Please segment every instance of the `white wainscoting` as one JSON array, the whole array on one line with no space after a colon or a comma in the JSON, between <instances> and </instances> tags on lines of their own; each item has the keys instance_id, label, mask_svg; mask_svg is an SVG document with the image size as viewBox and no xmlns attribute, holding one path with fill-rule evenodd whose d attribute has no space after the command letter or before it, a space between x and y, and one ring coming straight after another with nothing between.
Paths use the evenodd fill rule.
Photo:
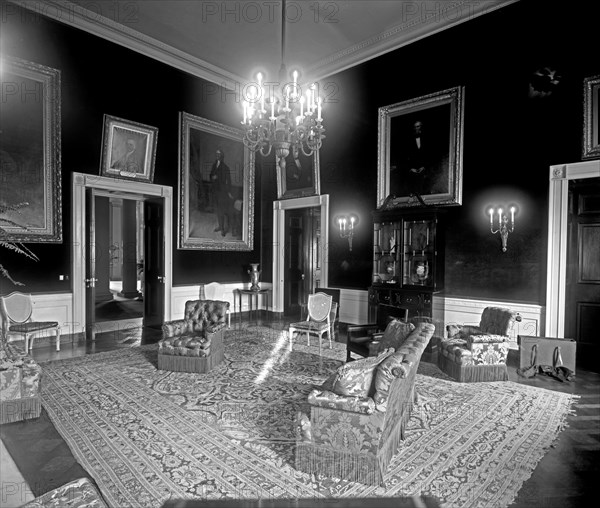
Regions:
<instances>
[{"instance_id":1,"label":"white wainscoting","mask_svg":"<svg viewBox=\"0 0 600 508\"><path fill-rule=\"evenodd\" d=\"M433 300L433 315L436 326L436 335L446 337L445 326L449 324L465 324L478 325L484 308L490 306L508 307L520 314L522 321L516 322L510 333L511 341L516 344L517 335L530 335L539 336L543 335L544 307L540 305L506 301L472 299L466 298L436 296ZM364 290L341 289L340 300L340 321L353 324L363 324L368 323L368 292Z\"/></svg>"},{"instance_id":2,"label":"white wainscoting","mask_svg":"<svg viewBox=\"0 0 600 508\"><path fill-rule=\"evenodd\" d=\"M72 293L52 293L48 294L32 294L33 306L32 319L35 321L57 321L61 327L61 335L65 335L74 333L79 330L78 323L72 323L73 309L73 297Z\"/></svg>"},{"instance_id":3,"label":"white wainscoting","mask_svg":"<svg viewBox=\"0 0 600 508\"><path fill-rule=\"evenodd\" d=\"M369 323L368 316L368 292L363 290L344 289L340 289L340 310L339 308L340 321L344 323L355 324L365 324Z\"/></svg>"},{"instance_id":4,"label":"white wainscoting","mask_svg":"<svg viewBox=\"0 0 600 508\"><path fill-rule=\"evenodd\" d=\"M200 290L200 285L187 285L185 286L173 286L171 296L171 313L172 319L182 319L186 301L191 300L195 300L199 298ZM235 306L239 305L237 300L234 305L234 297L233 290L240 288L244 288L249 289L251 283L243 283L224 283L224 300L230 302L230 310L233 315ZM248 298L242 298L242 307L241 311L249 311L249 306ZM266 296L262 296L259 300L259 306L264 306L260 308L266 308ZM260 282L261 289L272 288L272 284ZM271 300L269 309L272 310L273 303ZM240 312L239 307L236 311Z\"/></svg>"}]
</instances>

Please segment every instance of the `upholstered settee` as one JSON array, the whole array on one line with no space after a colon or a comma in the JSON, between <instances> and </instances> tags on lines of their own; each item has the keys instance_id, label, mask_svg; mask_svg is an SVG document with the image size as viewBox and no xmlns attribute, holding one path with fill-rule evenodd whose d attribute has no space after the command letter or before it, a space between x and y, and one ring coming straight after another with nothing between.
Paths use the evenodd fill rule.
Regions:
<instances>
[{"instance_id":1,"label":"upholstered settee","mask_svg":"<svg viewBox=\"0 0 600 508\"><path fill-rule=\"evenodd\" d=\"M33 359L30 355L26 354L19 348L2 340L0 347L0 424L13 422L40 417L41 408L41 385L42 369Z\"/></svg>"},{"instance_id":2,"label":"upholstered settee","mask_svg":"<svg viewBox=\"0 0 600 508\"><path fill-rule=\"evenodd\" d=\"M431 323L418 323L397 348L382 349L377 356L365 358L344 364L321 386L312 390L309 395L306 407L297 414L296 468L307 473L321 474L371 485L383 485L386 469L404 435L405 427L416 399L415 388L415 377L422 353L433 335L435 328ZM399 333L406 328L396 327Z\"/></svg>"},{"instance_id":3,"label":"upholstered settee","mask_svg":"<svg viewBox=\"0 0 600 508\"><path fill-rule=\"evenodd\" d=\"M510 309L501 307L487 307L483 311L479 326L465 325L450 325L446 326L448 337L441 340L438 356L438 365L441 370L456 380L462 382L495 381L503 381L508 380L508 373L506 364L509 347L509 333L515 321L520 321L521 317L515 312Z\"/></svg>"},{"instance_id":4,"label":"upholstered settee","mask_svg":"<svg viewBox=\"0 0 600 508\"><path fill-rule=\"evenodd\" d=\"M229 302L214 300L192 300L185 303L184 318L165 322L162 326L163 337L158 344L158 369L185 372L207 373L224 359L223 339L224 330L227 325L227 315L229 308Z\"/></svg>"}]
</instances>

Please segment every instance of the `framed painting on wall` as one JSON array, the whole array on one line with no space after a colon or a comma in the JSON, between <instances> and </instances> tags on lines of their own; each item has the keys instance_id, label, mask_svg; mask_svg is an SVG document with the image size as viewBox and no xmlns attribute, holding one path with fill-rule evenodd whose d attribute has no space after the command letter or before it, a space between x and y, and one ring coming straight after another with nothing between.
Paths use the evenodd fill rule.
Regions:
<instances>
[{"instance_id":1,"label":"framed painting on wall","mask_svg":"<svg viewBox=\"0 0 600 508\"><path fill-rule=\"evenodd\" d=\"M276 162L277 190L278 199L284 199L318 195L320 194L319 150L315 150L312 155L306 155L301 148L292 145L289 150L289 154L284 158L275 157Z\"/></svg>"},{"instance_id":2,"label":"framed painting on wall","mask_svg":"<svg viewBox=\"0 0 600 508\"><path fill-rule=\"evenodd\" d=\"M180 112L180 141L178 190L179 194L178 249L227 250L247 251L253 249L254 209L254 152L243 145L243 131L187 113Z\"/></svg>"},{"instance_id":3,"label":"framed painting on wall","mask_svg":"<svg viewBox=\"0 0 600 508\"><path fill-rule=\"evenodd\" d=\"M61 127L61 76L59 70L9 56L2 58L0 132L0 207L9 208L20 205L17 211L4 214L12 223L3 223L2 239L10 242L33 243L62 243Z\"/></svg>"},{"instance_id":4,"label":"framed painting on wall","mask_svg":"<svg viewBox=\"0 0 600 508\"><path fill-rule=\"evenodd\" d=\"M451 205L460 205L462 200L463 103L464 87L456 87L449 89L379 108L378 151L378 178L377 207L384 205L388 208L428 205L442 206Z\"/></svg>"},{"instance_id":5,"label":"framed painting on wall","mask_svg":"<svg viewBox=\"0 0 600 508\"><path fill-rule=\"evenodd\" d=\"M104 114L104 123L102 143L101 175L152 183L154 176L154 171L158 130L158 128Z\"/></svg>"},{"instance_id":6,"label":"framed painting on wall","mask_svg":"<svg viewBox=\"0 0 600 508\"><path fill-rule=\"evenodd\" d=\"M600 142L599 119L599 103L600 75L584 79L584 127L582 159L590 159L600 157Z\"/></svg>"}]
</instances>

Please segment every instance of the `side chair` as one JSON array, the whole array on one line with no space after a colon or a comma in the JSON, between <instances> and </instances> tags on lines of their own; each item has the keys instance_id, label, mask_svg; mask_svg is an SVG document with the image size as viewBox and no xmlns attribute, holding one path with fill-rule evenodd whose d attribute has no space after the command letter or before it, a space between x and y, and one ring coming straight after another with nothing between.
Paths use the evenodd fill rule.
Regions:
<instances>
[{"instance_id":1,"label":"side chair","mask_svg":"<svg viewBox=\"0 0 600 508\"><path fill-rule=\"evenodd\" d=\"M4 336L8 339L8 335L19 335L23 336L25 342L24 347L26 354L33 348L33 341L36 336L43 332L54 332L56 336L56 350L60 351L60 326L58 322L54 321L35 321L32 319L33 307L32 295L19 292L14 292L8 295L0 297L0 313L2 317L2 331Z\"/></svg>"},{"instance_id":2,"label":"side chair","mask_svg":"<svg viewBox=\"0 0 600 508\"><path fill-rule=\"evenodd\" d=\"M319 349L319 356L321 353L321 344L322 336L327 332L331 350L332 346L332 328L331 315L335 309L337 313L337 303L333 303L333 297L322 292L317 292L308 296L308 301L307 305L308 315L305 321L296 322L289 324L289 349L292 350L293 346L293 334L296 332L305 332L307 337L307 342L310 347L310 333L318 335Z\"/></svg>"}]
</instances>

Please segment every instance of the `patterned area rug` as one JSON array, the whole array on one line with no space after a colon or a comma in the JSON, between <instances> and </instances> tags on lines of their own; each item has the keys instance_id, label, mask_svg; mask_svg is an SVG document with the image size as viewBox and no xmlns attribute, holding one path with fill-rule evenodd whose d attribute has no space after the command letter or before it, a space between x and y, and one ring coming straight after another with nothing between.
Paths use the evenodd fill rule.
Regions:
<instances>
[{"instance_id":1,"label":"patterned area rug","mask_svg":"<svg viewBox=\"0 0 600 508\"><path fill-rule=\"evenodd\" d=\"M333 350L324 345L320 358L316 347L305 346L303 338L296 341L290 354L285 332L257 326L227 332L224 362L207 375L157 371L157 345L126 349L44 364L43 404L54 424L85 469L92 475L108 503L115 508L159 506L168 499L235 499L392 497L397 496L430 495L453 507L506 507L557 437L572 407L572 396L508 382L460 384L448 379L436 366L421 362L416 384L420 400L408 424L407 433L386 473L386 487L367 486L335 478L313 477L294 469L294 422L296 411L303 406L313 385L321 383L345 358L345 346L337 342Z\"/></svg>"}]
</instances>

